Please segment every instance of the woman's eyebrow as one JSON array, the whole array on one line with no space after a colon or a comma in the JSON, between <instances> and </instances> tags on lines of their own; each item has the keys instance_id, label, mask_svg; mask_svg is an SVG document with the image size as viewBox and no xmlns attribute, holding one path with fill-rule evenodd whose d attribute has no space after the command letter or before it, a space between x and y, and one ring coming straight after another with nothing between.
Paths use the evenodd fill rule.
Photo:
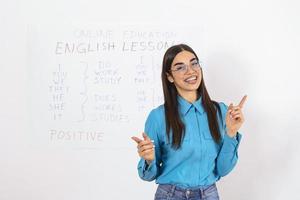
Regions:
<instances>
[{"instance_id":1,"label":"woman's eyebrow","mask_svg":"<svg viewBox=\"0 0 300 200\"><path fill-rule=\"evenodd\" d=\"M179 62L179 63L174 64L174 66L184 64L183 62Z\"/></svg>"},{"instance_id":2,"label":"woman's eyebrow","mask_svg":"<svg viewBox=\"0 0 300 200\"><path fill-rule=\"evenodd\" d=\"M174 65L174 66L184 64L183 62L179 62L175 64ZM197 60L197 58L193 58L189 61L191 62L195 60Z\"/></svg>"}]
</instances>

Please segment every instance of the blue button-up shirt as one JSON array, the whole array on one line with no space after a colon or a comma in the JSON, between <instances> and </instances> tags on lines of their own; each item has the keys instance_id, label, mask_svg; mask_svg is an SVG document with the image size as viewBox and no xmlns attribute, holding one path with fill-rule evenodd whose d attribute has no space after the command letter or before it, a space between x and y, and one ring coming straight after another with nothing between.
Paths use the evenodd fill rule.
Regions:
<instances>
[{"instance_id":1,"label":"blue button-up shirt","mask_svg":"<svg viewBox=\"0 0 300 200\"><path fill-rule=\"evenodd\" d=\"M145 133L154 141L155 149L155 158L149 166L142 157L138 164L138 169L139 175L143 180L150 181L156 179L156 184L173 184L183 188L190 188L211 185L220 179L220 177L227 175L234 167L237 161L238 157L237 151L241 137L240 133L231 139L227 134L225 119L228 106L223 103L219 103L221 109L222 117L218 115L221 138L222 139L220 144L215 143L211 135L209 128L207 115L202 105L202 96L197 101L190 103L183 98L178 96L180 116L184 123L186 128L185 136L180 149L176 150L171 147L172 135L169 143L166 132L165 115L164 106L161 105L150 112L145 124Z\"/></svg>"}]
</instances>

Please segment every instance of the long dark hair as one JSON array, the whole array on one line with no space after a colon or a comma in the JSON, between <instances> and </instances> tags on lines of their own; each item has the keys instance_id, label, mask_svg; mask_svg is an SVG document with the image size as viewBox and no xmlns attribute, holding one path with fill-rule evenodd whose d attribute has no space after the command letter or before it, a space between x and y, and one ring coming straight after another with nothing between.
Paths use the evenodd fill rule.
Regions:
<instances>
[{"instance_id":1,"label":"long dark hair","mask_svg":"<svg viewBox=\"0 0 300 200\"><path fill-rule=\"evenodd\" d=\"M191 47L185 44L179 44L171 47L167 50L163 58L163 64L161 76L164 96L165 117L166 123L166 130L169 141L170 139L170 129L172 132L172 147L175 149L179 149L181 146L181 142L185 134L185 125L180 118L177 97L178 93L176 88L174 84L168 81L167 76L171 67L172 62L177 54L183 51L188 51L194 54L198 61L199 60L196 54ZM221 112L219 104L215 101L211 100L206 88L203 77L203 73L201 73L201 83L198 89L197 88L198 97L202 96L202 105L207 115L209 126L210 131L213 138L216 143L220 143L220 129L218 124L217 113L217 109L221 117Z\"/></svg>"}]
</instances>

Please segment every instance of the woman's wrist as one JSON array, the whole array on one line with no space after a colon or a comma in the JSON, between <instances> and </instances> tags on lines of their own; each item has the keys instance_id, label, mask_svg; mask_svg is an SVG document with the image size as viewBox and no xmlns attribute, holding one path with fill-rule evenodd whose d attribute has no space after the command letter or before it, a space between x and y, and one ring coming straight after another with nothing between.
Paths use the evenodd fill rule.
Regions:
<instances>
[{"instance_id":1,"label":"woman's wrist","mask_svg":"<svg viewBox=\"0 0 300 200\"><path fill-rule=\"evenodd\" d=\"M236 136L237 135L237 131L236 130L228 129L227 127L227 132L228 136L232 138Z\"/></svg>"},{"instance_id":2,"label":"woman's wrist","mask_svg":"<svg viewBox=\"0 0 300 200\"><path fill-rule=\"evenodd\" d=\"M152 162L152 160L146 160L146 162L149 166Z\"/></svg>"}]
</instances>

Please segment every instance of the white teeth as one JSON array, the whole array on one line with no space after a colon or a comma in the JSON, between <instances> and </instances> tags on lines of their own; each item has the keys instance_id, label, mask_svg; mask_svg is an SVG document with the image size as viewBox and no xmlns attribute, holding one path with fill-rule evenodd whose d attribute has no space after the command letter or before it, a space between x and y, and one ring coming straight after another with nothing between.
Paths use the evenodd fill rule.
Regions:
<instances>
[{"instance_id":1,"label":"white teeth","mask_svg":"<svg viewBox=\"0 0 300 200\"><path fill-rule=\"evenodd\" d=\"M187 79L184 80L187 81L196 80L196 76L193 76Z\"/></svg>"}]
</instances>

